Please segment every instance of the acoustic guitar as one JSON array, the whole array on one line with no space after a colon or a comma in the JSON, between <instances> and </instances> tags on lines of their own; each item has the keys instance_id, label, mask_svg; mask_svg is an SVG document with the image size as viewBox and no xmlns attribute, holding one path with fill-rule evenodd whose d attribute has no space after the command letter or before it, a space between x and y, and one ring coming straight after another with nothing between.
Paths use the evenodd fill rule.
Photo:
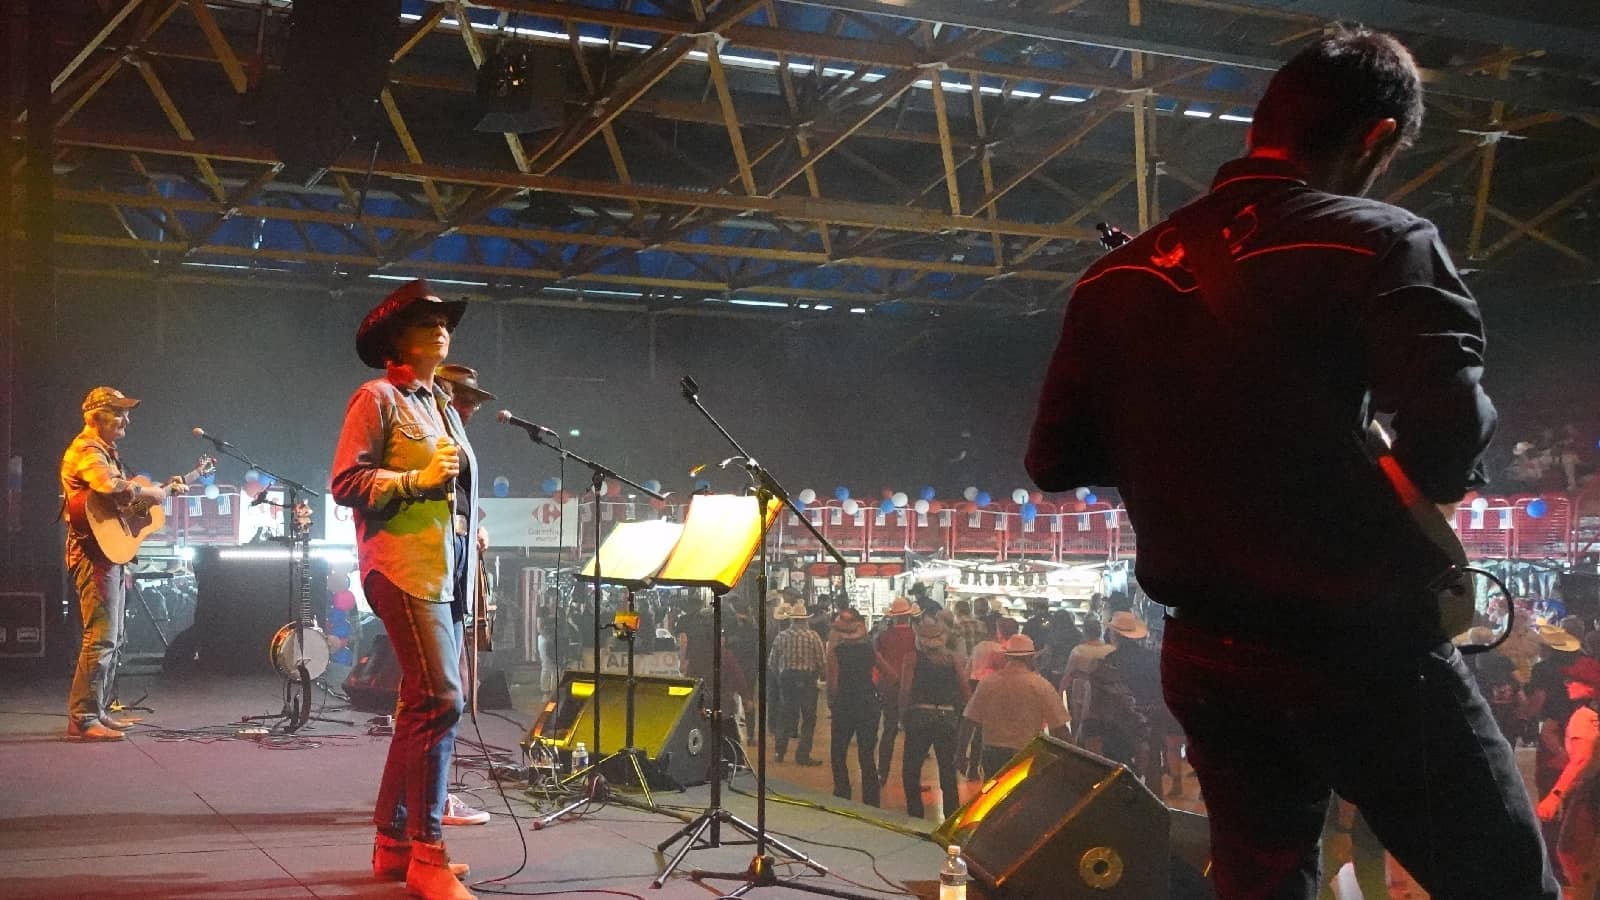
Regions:
<instances>
[{"instance_id":1,"label":"acoustic guitar","mask_svg":"<svg viewBox=\"0 0 1600 900\"><path fill-rule=\"evenodd\" d=\"M165 522L165 512L161 503L144 498L125 500L91 490L83 490L69 498L67 505L69 522L78 533L90 535L96 548L111 564L123 564L133 560L146 537L162 528ZM172 480L190 485L216 471L216 460L209 456L201 456L195 469ZM144 488L157 486L147 477L141 475L129 480L133 484Z\"/></svg>"}]
</instances>

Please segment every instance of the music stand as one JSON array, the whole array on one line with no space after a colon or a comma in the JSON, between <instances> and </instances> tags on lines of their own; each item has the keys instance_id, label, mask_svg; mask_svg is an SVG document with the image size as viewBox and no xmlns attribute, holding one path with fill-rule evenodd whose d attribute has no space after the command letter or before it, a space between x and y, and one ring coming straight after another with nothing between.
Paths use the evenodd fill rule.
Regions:
<instances>
[{"instance_id":1,"label":"music stand","mask_svg":"<svg viewBox=\"0 0 1600 900\"><path fill-rule=\"evenodd\" d=\"M765 822L766 810L767 705L765 701L767 680L767 616L764 611L758 620L758 640L761 647L757 668L757 690L763 697L757 717L759 742L757 758L756 826L754 832L756 851L747 869L741 873L692 870L691 878L743 880L743 884L723 896L740 897L759 887L779 886L802 892L856 900L872 900L869 896L806 883L802 880L779 878L767 850L768 845L781 846L768 835ZM738 455L722 462L723 467L737 461L750 477L759 508L770 508L776 504L793 512L822 548L842 567L848 565L842 556L823 536L793 502L788 493L766 468L757 462L699 401L697 383L688 375L680 380L681 395L724 437ZM757 577L758 603L764 605L768 587L767 529L776 515L761 520L757 543L760 561ZM822 874L829 873L826 868L804 856L804 863Z\"/></svg>"}]
</instances>

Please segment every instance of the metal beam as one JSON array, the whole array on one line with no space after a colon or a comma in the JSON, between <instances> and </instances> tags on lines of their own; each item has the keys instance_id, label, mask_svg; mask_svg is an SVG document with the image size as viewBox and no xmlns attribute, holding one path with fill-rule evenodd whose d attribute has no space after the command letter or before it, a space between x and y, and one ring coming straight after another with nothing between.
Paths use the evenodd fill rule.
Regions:
<instances>
[{"instance_id":1,"label":"metal beam","mask_svg":"<svg viewBox=\"0 0 1600 900\"><path fill-rule=\"evenodd\" d=\"M51 81L50 88L52 93L59 89L76 70L108 39L130 14L142 4L143 0L128 0L63 68Z\"/></svg>"},{"instance_id":2,"label":"metal beam","mask_svg":"<svg viewBox=\"0 0 1600 900\"><path fill-rule=\"evenodd\" d=\"M189 7L217 58L222 66L237 94L245 94L248 88L248 82L244 70L227 39L206 4L205 0L189 0Z\"/></svg>"},{"instance_id":3,"label":"metal beam","mask_svg":"<svg viewBox=\"0 0 1600 900\"><path fill-rule=\"evenodd\" d=\"M987 194L973 209L973 214L991 206L1053 160L1085 139L1091 131L1124 106L1126 98L1121 95L1108 92L1079 106L1079 115L1075 120L1077 127L1049 146L1037 157L1006 181Z\"/></svg>"},{"instance_id":4,"label":"metal beam","mask_svg":"<svg viewBox=\"0 0 1600 900\"><path fill-rule=\"evenodd\" d=\"M1540 226L1545 222L1564 211L1579 200L1600 187L1600 173L1584 184L1551 204L1538 214L1524 221L1525 228L1517 228L1484 250L1482 254L1482 259L1489 259Z\"/></svg>"}]
</instances>

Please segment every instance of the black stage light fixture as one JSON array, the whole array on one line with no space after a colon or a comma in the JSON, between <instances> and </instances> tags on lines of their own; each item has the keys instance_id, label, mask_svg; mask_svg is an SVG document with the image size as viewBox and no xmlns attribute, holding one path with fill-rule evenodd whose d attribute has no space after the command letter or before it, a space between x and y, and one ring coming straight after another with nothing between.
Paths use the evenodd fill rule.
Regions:
<instances>
[{"instance_id":1,"label":"black stage light fixture","mask_svg":"<svg viewBox=\"0 0 1600 900\"><path fill-rule=\"evenodd\" d=\"M478 70L476 95L482 114L474 130L484 132L524 134L558 128L564 123L564 105L558 97L550 97L548 87L551 80L561 84L562 73L546 59L542 60L530 45L506 44L499 48Z\"/></svg>"}]
</instances>

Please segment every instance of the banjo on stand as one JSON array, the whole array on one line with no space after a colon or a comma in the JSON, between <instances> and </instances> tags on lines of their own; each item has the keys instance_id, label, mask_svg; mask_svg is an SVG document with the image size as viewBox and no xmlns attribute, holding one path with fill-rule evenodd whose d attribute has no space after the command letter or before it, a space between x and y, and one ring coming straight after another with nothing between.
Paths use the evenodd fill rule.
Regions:
<instances>
[{"instance_id":1,"label":"banjo on stand","mask_svg":"<svg viewBox=\"0 0 1600 900\"><path fill-rule=\"evenodd\" d=\"M300 500L291 511L291 528L287 539L295 555L299 579L295 607L295 619L278 630L270 641L269 655L276 671L287 680L285 699L297 684L300 688L300 703L294 708L290 730L296 729L311 719L311 683L326 672L330 659L330 650L326 634L317 623L311 605L310 527L311 523L311 509L309 503Z\"/></svg>"}]
</instances>

